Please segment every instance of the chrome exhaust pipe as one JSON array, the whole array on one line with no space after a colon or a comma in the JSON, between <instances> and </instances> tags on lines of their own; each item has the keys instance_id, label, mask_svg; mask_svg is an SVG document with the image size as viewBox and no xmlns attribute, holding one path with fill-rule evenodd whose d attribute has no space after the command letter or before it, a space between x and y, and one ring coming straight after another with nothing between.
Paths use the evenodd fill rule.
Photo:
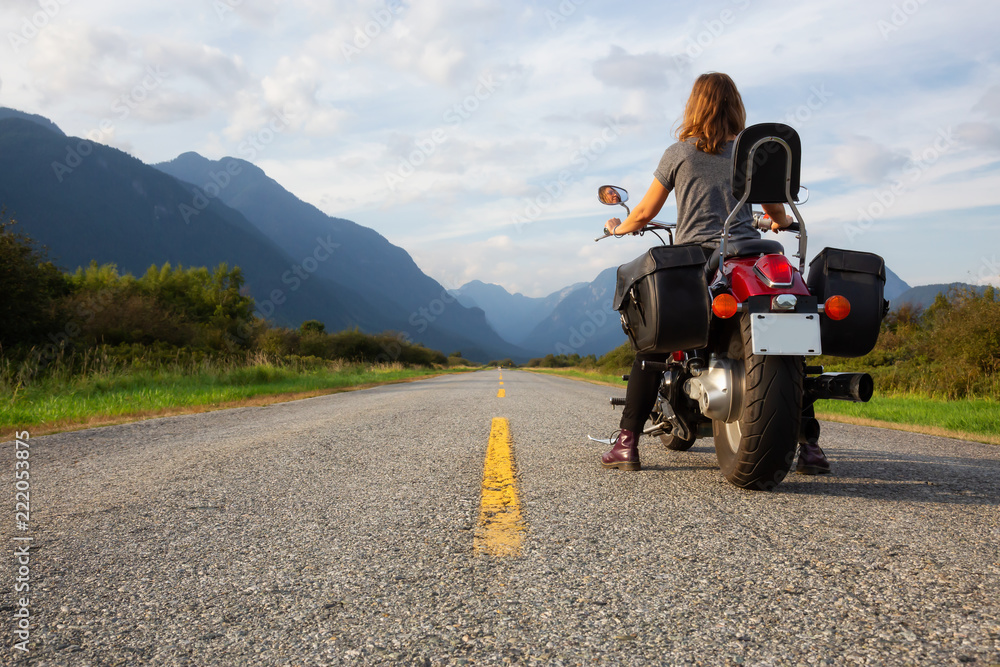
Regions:
<instances>
[{"instance_id":1,"label":"chrome exhaust pipe","mask_svg":"<svg viewBox=\"0 0 1000 667\"><path fill-rule=\"evenodd\" d=\"M867 373L825 373L818 376L805 378L805 393L807 398L814 400L828 399L858 402L869 402L874 392L874 383L872 377Z\"/></svg>"}]
</instances>

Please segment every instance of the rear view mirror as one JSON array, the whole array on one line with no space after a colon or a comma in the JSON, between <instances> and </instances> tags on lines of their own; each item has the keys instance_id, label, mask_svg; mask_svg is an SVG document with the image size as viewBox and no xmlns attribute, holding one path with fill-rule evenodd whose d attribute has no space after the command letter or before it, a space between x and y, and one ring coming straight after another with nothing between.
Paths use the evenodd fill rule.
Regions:
<instances>
[{"instance_id":1,"label":"rear view mirror","mask_svg":"<svg viewBox=\"0 0 1000 667\"><path fill-rule=\"evenodd\" d=\"M609 185L599 186L598 193L599 200L604 204L609 205L614 205L621 204L629 200L627 191L620 187Z\"/></svg>"}]
</instances>

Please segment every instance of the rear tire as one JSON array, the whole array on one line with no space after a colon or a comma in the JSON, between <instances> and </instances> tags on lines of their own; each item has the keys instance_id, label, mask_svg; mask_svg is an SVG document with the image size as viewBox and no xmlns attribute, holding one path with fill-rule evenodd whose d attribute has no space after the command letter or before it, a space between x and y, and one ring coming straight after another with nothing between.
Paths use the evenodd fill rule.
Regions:
<instances>
[{"instance_id":1,"label":"rear tire","mask_svg":"<svg viewBox=\"0 0 1000 667\"><path fill-rule=\"evenodd\" d=\"M752 314L744 313L718 352L722 356L742 361L745 369L744 379L743 406L738 420L728 423L717 420L712 422L717 457L722 473L729 482L743 489L772 490L784 479L794 463L802 408L804 363L801 356L751 355L750 326Z\"/></svg>"}]
</instances>

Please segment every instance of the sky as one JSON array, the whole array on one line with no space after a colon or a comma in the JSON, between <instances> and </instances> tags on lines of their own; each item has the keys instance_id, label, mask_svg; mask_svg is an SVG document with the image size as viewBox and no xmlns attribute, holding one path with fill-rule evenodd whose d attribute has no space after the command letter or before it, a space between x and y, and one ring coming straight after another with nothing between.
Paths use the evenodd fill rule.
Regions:
<instances>
[{"instance_id":1,"label":"sky","mask_svg":"<svg viewBox=\"0 0 1000 667\"><path fill-rule=\"evenodd\" d=\"M254 162L291 192L325 212L372 228L410 253L422 270L451 290L477 278L529 296L543 296L633 258L657 241L651 236L594 242L607 218L625 213L597 202L597 186L615 183L640 199L664 150L672 142L695 77L705 71L726 71L741 90L750 123L784 121L800 132L803 149L802 181L810 200L799 208L808 229L808 261L824 246L873 251L910 285L959 281L1000 285L1000 49L996 35L1000 4L986 0L756 0L607 2L600 0L176 0L162 4L117 0L5 0L0 10L0 104L51 118L67 133L117 147L152 165L191 150L215 160L230 155ZM677 220L672 195L657 220Z\"/></svg>"}]
</instances>

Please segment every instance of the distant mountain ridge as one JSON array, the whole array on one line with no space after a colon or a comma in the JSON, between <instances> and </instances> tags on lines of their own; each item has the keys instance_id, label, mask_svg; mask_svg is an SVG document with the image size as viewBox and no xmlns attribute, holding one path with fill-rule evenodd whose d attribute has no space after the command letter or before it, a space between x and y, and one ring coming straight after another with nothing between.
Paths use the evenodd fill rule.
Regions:
<instances>
[{"instance_id":1,"label":"distant mountain ridge","mask_svg":"<svg viewBox=\"0 0 1000 667\"><path fill-rule=\"evenodd\" d=\"M602 355L626 342L627 338L621 327L619 313L611 308L616 285L617 267L610 267L602 272L591 282L570 292L556 307L550 316L538 324L521 344L529 349L542 349L547 353L559 354Z\"/></svg>"},{"instance_id":2,"label":"distant mountain ridge","mask_svg":"<svg viewBox=\"0 0 1000 667\"><path fill-rule=\"evenodd\" d=\"M979 294L983 294L988 287L958 282L946 284L936 284L913 287L898 295L891 305L892 309L896 310L904 304L923 309L929 307L935 300L938 294L947 293L953 289L970 289Z\"/></svg>"},{"instance_id":3,"label":"distant mountain ridge","mask_svg":"<svg viewBox=\"0 0 1000 667\"><path fill-rule=\"evenodd\" d=\"M611 309L616 277L617 267L611 267L600 273L593 281L573 284L544 297L526 297L520 294L511 294L501 286L474 280L451 292L464 304L478 306L485 311L487 319L501 335L509 335L508 340L541 356L552 354L602 355L627 340L621 329L619 314Z\"/></svg>"},{"instance_id":4,"label":"distant mountain ridge","mask_svg":"<svg viewBox=\"0 0 1000 667\"><path fill-rule=\"evenodd\" d=\"M544 297L527 297L519 293L511 294L501 286L474 280L451 292L464 306L482 308L487 320L498 334L511 343L520 344L542 320L548 317L564 298L577 289L585 286L589 283L578 283L564 288Z\"/></svg>"},{"instance_id":5,"label":"distant mountain ridge","mask_svg":"<svg viewBox=\"0 0 1000 667\"><path fill-rule=\"evenodd\" d=\"M353 293L354 307L365 311L385 329L392 329L444 352L460 351L469 359L486 361L490 358L526 359L529 353L506 341L489 326L482 310L467 308L452 298L444 287L421 271L406 251L390 243L377 232L348 220L332 217L296 197L254 165L241 159L228 157L214 162L191 151L169 162L158 164L156 168L194 186L208 198L215 198L243 214L263 234L297 261L300 270L291 279L307 280L315 276L349 287Z\"/></svg>"},{"instance_id":6,"label":"distant mountain ridge","mask_svg":"<svg viewBox=\"0 0 1000 667\"><path fill-rule=\"evenodd\" d=\"M890 269L886 267L887 280L884 289L884 297L892 302L899 298L900 295L911 289L911 287Z\"/></svg>"},{"instance_id":7,"label":"distant mountain ridge","mask_svg":"<svg viewBox=\"0 0 1000 667\"><path fill-rule=\"evenodd\" d=\"M504 341L487 324L482 310L462 307L441 285L424 274L406 253L373 231L346 220L331 218L293 196L250 163L230 159L216 162L188 153L158 170L114 148L66 135L45 119L10 110L0 110L0 205L20 223L20 229L48 248L51 260L68 271L92 262L116 264L120 270L142 275L152 263L212 267L222 263L240 267L262 314L280 324L295 326L307 319L319 319L332 331L355 327L373 334L393 330L402 337L448 353L458 351L475 361L509 357L523 362L529 353ZM182 180L167 170L186 176Z\"/></svg>"},{"instance_id":8,"label":"distant mountain ridge","mask_svg":"<svg viewBox=\"0 0 1000 667\"><path fill-rule=\"evenodd\" d=\"M66 136L64 132L52 121L42 116L35 114L31 114L13 109L4 107L0 107L0 120L4 120L10 118L14 118L31 122L62 136Z\"/></svg>"}]
</instances>

